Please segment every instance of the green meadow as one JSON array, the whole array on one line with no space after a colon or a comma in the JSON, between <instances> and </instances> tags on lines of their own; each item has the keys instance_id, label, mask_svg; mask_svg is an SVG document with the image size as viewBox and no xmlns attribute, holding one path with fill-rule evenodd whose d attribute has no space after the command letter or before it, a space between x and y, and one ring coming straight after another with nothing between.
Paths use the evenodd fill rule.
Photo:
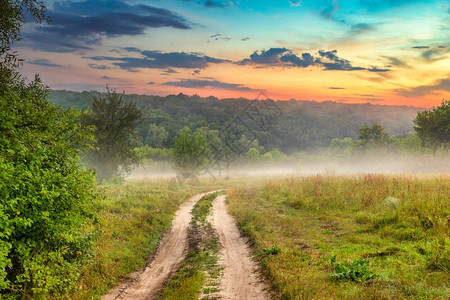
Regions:
<instances>
[{"instance_id":1,"label":"green meadow","mask_svg":"<svg viewBox=\"0 0 450 300\"><path fill-rule=\"evenodd\" d=\"M237 220L244 234L250 237L256 257L276 294L283 299L444 299L448 297L450 290L450 241L449 237L450 193L449 177L444 175L423 177L378 175L330 176L316 176L283 179L250 188L237 188L229 192L228 198L230 210Z\"/></svg>"}]
</instances>

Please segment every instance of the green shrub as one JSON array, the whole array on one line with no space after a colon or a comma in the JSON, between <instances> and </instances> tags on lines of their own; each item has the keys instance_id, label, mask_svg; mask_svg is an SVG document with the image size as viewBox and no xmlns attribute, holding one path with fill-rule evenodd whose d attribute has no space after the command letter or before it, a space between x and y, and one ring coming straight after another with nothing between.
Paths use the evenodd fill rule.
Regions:
<instances>
[{"instance_id":1,"label":"green shrub","mask_svg":"<svg viewBox=\"0 0 450 300\"><path fill-rule=\"evenodd\" d=\"M95 187L93 175L83 170L79 164L79 150L90 138L90 134L79 126L79 113L72 111L63 111L46 101L47 92L37 79L29 85L21 83L8 87L0 93L0 297L8 293L19 293L25 296L34 297L49 293L60 295L74 289L80 265L93 254L93 242L98 235L95 229L95 217L92 212L92 204L95 197Z\"/></svg>"}]
</instances>

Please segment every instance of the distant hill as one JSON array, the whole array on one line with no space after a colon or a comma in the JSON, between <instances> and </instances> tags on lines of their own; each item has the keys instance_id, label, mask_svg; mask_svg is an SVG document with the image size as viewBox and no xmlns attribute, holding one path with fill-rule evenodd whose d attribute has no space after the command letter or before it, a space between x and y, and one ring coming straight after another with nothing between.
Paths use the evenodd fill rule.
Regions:
<instances>
[{"instance_id":1,"label":"distant hill","mask_svg":"<svg viewBox=\"0 0 450 300\"><path fill-rule=\"evenodd\" d=\"M126 94L123 99L127 101L132 100L140 106L145 106L148 112L146 125L139 128L142 143L157 147L171 147L174 138L183 127L187 126L194 130L203 127L221 131L229 131L238 128L250 139L257 139L260 145L268 151L276 148L286 153L328 147L332 139L348 137L356 139L358 135L358 129L367 124L380 123L390 135L395 136L403 135L413 131L413 120L418 112L423 109L415 107L366 104L348 104L332 102L320 102L295 100L285 101L272 101L268 107L244 98L232 99L218 99L214 97L203 98L196 95L188 96L183 94L169 95L165 97L130 94ZM82 110L88 108L90 99L100 94L96 92L76 92L61 90L55 90L50 92L50 101L65 108L73 107Z\"/></svg>"}]
</instances>

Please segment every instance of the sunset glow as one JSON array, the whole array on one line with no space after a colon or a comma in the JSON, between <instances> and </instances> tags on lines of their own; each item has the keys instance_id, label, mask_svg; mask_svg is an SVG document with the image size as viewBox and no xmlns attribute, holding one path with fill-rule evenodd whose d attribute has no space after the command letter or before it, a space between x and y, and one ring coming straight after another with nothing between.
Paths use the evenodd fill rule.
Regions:
<instances>
[{"instance_id":1,"label":"sunset glow","mask_svg":"<svg viewBox=\"0 0 450 300\"><path fill-rule=\"evenodd\" d=\"M46 84L53 89L105 91L105 85L130 93L162 95L184 93L189 95L255 98L262 90L273 99L285 100L289 99L394 105L408 105L426 107L438 106L443 99L450 99L450 8L447 1L361 0L282 0L278 1L260 0L209 1L197 0L132 1L108 0L83 0L79 1L45 1L52 20L50 24L27 24L23 31L23 40L15 46L25 61L22 72L30 78L37 72Z\"/></svg>"}]
</instances>

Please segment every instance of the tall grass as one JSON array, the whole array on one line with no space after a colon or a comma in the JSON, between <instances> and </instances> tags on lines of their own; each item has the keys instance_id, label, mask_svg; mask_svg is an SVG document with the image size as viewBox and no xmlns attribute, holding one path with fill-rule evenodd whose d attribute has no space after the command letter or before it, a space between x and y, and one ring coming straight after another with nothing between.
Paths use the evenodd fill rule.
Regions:
<instances>
[{"instance_id":1,"label":"tall grass","mask_svg":"<svg viewBox=\"0 0 450 300\"><path fill-rule=\"evenodd\" d=\"M449 238L450 196L448 176L424 177L373 175L351 176L316 176L286 179L272 182L257 188L235 189L229 193L230 208L243 230L253 241L257 255L265 272L283 299L328 299L359 298L364 299L401 298L444 298L448 296L450 284L450 242ZM351 276L340 275L339 271L346 270L350 273L367 272L363 280L348 280ZM264 250L275 246L281 249L276 255L268 255Z\"/></svg>"}]
</instances>

